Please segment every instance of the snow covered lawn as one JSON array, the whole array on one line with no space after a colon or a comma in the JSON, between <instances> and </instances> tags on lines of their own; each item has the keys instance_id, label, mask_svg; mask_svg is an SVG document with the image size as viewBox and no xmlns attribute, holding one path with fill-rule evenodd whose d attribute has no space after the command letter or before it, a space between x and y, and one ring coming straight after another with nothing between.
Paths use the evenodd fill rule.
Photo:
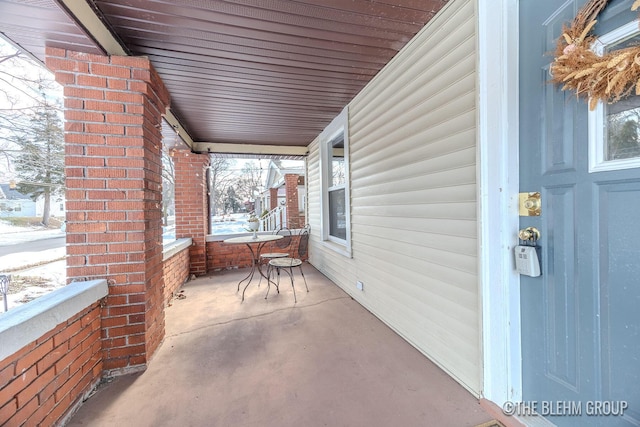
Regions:
<instances>
[{"instance_id":1,"label":"snow covered lawn","mask_svg":"<svg viewBox=\"0 0 640 427\"><path fill-rule=\"evenodd\" d=\"M65 247L35 252L21 252L0 256L0 273L11 274L11 282L7 299L9 309L25 303L65 285L66 279ZM0 220L0 246L5 246L55 237L59 237L65 235L62 231L55 229L46 229L42 227L16 227ZM3 301L0 305L0 311L4 309ZM0 301L4 298L0 294Z\"/></svg>"}]
</instances>

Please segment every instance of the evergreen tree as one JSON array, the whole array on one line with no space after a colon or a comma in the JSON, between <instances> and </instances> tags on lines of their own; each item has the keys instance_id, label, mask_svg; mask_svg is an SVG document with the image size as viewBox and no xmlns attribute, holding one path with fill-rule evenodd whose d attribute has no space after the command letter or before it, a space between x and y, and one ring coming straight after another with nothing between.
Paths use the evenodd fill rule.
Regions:
<instances>
[{"instance_id":1,"label":"evergreen tree","mask_svg":"<svg viewBox=\"0 0 640 427\"><path fill-rule=\"evenodd\" d=\"M639 126L637 120L629 119L622 122L613 123L610 121L608 129L608 156L610 160L628 158L637 156L640 150Z\"/></svg>"},{"instance_id":2,"label":"evergreen tree","mask_svg":"<svg viewBox=\"0 0 640 427\"><path fill-rule=\"evenodd\" d=\"M42 222L45 226L49 225L51 200L51 196L61 194L64 190L64 138L62 121L55 107L46 102L34 110L31 120L30 131L14 140L21 150L15 159L15 171L19 181L17 188L22 194L29 194L34 201L42 196L44 200L44 206Z\"/></svg>"}]
</instances>

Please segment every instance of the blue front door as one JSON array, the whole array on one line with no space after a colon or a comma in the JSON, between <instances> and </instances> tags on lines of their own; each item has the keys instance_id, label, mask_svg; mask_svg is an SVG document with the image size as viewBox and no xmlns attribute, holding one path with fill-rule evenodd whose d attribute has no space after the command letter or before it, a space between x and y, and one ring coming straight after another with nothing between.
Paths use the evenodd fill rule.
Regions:
<instances>
[{"instance_id":1,"label":"blue front door","mask_svg":"<svg viewBox=\"0 0 640 427\"><path fill-rule=\"evenodd\" d=\"M523 401L530 403L557 426L640 426L640 232L640 168L589 171L589 120L587 103L549 83L549 67L557 38L561 36L563 25L571 21L585 1L528 0L520 2L520 192L541 192L542 209L540 217L521 216L521 228L534 226L540 230L542 276L535 278L522 276L521 293L523 385ZM639 17L629 10L633 0L611 1L599 18L596 33L604 34ZM612 414L615 404L627 406L623 416ZM634 123L634 141L640 139Z\"/></svg>"}]
</instances>

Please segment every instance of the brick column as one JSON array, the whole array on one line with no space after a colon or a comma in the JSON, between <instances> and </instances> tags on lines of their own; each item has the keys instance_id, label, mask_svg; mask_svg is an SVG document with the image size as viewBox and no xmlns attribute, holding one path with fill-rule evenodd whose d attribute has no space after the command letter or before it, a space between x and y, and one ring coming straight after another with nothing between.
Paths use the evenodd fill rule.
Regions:
<instances>
[{"instance_id":1,"label":"brick column","mask_svg":"<svg viewBox=\"0 0 640 427\"><path fill-rule=\"evenodd\" d=\"M207 274L206 237L209 231L209 219L208 206L209 202L206 175L206 170L209 165L209 154L195 154L185 150L177 150L173 156L175 171L175 194L176 238L191 237L194 243L190 248L190 273L197 275Z\"/></svg>"},{"instance_id":2,"label":"brick column","mask_svg":"<svg viewBox=\"0 0 640 427\"><path fill-rule=\"evenodd\" d=\"M286 205L287 227L291 229L299 228L300 226L299 204L298 193L298 174L285 174L284 178L285 182L286 198Z\"/></svg>"},{"instance_id":3,"label":"brick column","mask_svg":"<svg viewBox=\"0 0 640 427\"><path fill-rule=\"evenodd\" d=\"M160 131L161 117L169 102L168 93L156 72L146 58L91 55L47 47L46 65L55 72L56 80L64 86L66 159L67 280L107 278L110 291L101 314L102 341L104 368L108 375L135 371L144 367L164 337L164 310L162 294L164 283L162 273L161 151L162 139Z\"/></svg>"},{"instance_id":4,"label":"brick column","mask_svg":"<svg viewBox=\"0 0 640 427\"><path fill-rule=\"evenodd\" d=\"M270 210L271 210L275 209L278 205L278 188L271 188L269 189L270 193Z\"/></svg>"}]
</instances>

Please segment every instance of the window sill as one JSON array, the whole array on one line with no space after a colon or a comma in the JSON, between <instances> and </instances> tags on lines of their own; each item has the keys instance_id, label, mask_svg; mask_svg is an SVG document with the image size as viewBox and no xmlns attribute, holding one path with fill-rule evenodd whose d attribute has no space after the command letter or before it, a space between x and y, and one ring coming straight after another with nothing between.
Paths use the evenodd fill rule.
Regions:
<instances>
[{"instance_id":1,"label":"window sill","mask_svg":"<svg viewBox=\"0 0 640 427\"><path fill-rule=\"evenodd\" d=\"M164 245L163 246L163 262L185 249L192 245L192 238L181 238Z\"/></svg>"},{"instance_id":2,"label":"window sill","mask_svg":"<svg viewBox=\"0 0 640 427\"><path fill-rule=\"evenodd\" d=\"M320 243L325 247L329 249L348 258L352 258L352 254L351 247L344 244L337 243L329 240L325 240Z\"/></svg>"}]
</instances>

